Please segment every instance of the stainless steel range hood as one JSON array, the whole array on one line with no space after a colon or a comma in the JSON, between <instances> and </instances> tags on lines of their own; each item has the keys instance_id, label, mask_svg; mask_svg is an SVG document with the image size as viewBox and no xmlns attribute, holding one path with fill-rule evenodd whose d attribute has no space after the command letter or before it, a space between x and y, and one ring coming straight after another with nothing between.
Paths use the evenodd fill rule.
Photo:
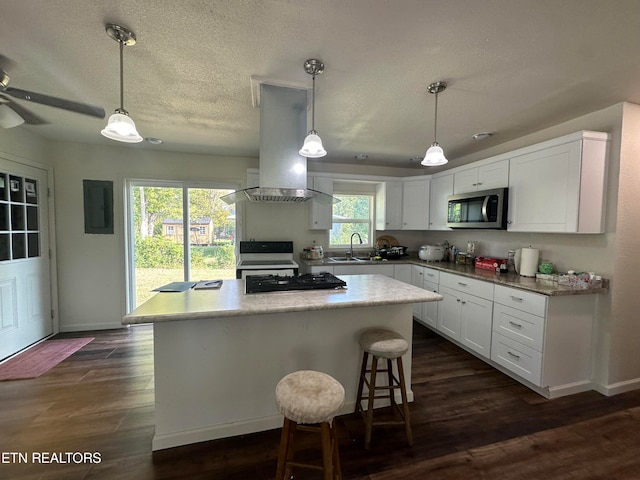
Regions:
<instances>
[{"instance_id":1,"label":"stainless steel range hood","mask_svg":"<svg viewBox=\"0 0 640 480\"><path fill-rule=\"evenodd\" d=\"M303 202L314 201L327 205L339 201L330 195L307 188L307 159L299 155L298 150L306 134L307 104L307 90L264 84L260 84L260 117L259 186L238 191L220 198L230 205L241 201L262 202Z\"/></svg>"}]
</instances>

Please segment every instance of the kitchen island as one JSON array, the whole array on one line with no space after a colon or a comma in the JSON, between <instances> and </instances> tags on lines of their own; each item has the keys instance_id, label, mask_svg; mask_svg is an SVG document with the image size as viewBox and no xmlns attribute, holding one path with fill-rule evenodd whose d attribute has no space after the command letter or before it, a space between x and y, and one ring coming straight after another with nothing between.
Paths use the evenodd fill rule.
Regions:
<instances>
[{"instance_id":1,"label":"kitchen island","mask_svg":"<svg viewBox=\"0 0 640 480\"><path fill-rule=\"evenodd\" d=\"M274 397L275 384L286 374L298 370L309 369L322 371L335 377L345 387L345 403L340 413L350 413L354 408L361 355L358 339L360 332L369 327L385 327L395 330L409 340L412 336L412 303L442 300L439 295L381 275L351 275L344 277L348 288L336 290L316 290L244 294L244 280L225 280L220 290L188 290L184 292L159 293L122 319L124 324L153 323L154 331L155 415L156 430L152 448L156 450L281 427L282 417L277 410ZM403 357L409 400L413 399L411 388L411 348Z\"/></svg>"}]
</instances>

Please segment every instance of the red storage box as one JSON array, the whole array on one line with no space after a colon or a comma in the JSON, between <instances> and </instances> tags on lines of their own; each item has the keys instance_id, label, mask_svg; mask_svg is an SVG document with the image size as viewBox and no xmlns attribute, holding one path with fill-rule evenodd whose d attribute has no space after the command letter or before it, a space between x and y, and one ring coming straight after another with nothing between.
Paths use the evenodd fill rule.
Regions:
<instances>
[{"instance_id":1,"label":"red storage box","mask_svg":"<svg viewBox=\"0 0 640 480\"><path fill-rule=\"evenodd\" d=\"M506 259L490 257L483 257L479 256L475 258L475 268L493 271L499 271L501 263L506 265L507 261Z\"/></svg>"}]
</instances>

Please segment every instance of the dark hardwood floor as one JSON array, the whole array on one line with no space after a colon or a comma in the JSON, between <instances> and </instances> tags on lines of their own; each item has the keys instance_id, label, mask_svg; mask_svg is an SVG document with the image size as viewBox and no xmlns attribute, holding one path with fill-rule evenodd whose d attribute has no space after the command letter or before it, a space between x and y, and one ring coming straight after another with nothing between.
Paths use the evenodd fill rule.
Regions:
<instances>
[{"instance_id":1,"label":"dark hardwood floor","mask_svg":"<svg viewBox=\"0 0 640 480\"><path fill-rule=\"evenodd\" d=\"M363 449L363 428L360 417L346 415L338 418L343 477L347 480L480 479L590 479L615 480L640 479L640 390L607 398L592 391L548 401L418 324L414 327L413 389L416 399L411 406L414 446L407 448L402 427L375 429L370 452ZM0 382L0 479L40 480L199 479L249 480L274 478L280 430L276 430L151 453L151 440L154 432L152 328L145 326L121 330L89 333L95 340L38 379ZM68 463L33 463L32 454L43 456L48 451ZM98 452L100 463L74 463L83 452ZM319 478L315 472L300 471L296 479ZM311 454L311 439L304 441L302 455ZM85 333L59 335L58 337L89 336ZM27 463L20 463L19 453L27 454Z\"/></svg>"}]
</instances>

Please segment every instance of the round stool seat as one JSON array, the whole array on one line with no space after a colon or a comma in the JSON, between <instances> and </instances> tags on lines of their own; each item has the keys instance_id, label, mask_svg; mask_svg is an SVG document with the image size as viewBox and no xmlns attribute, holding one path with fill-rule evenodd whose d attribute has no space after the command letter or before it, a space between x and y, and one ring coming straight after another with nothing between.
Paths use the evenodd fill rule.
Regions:
<instances>
[{"instance_id":1,"label":"round stool seat","mask_svg":"<svg viewBox=\"0 0 640 480\"><path fill-rule=\"evenodd\" d=\"M304 424L312 424L330 422L342 406L344 402L345 392L343 386L331 376L321 372L306 370L289 373L279 381L276 387L275 394L279 412L287 418L297 423Z\"/></svg>"},{"instance_id":2,"label":"round stool seat","mask_svg":"<svg viewBox=\"0 0 640 480\"><path fill-rule=\"evenodd\" d=\"M360 337L359 342L363 350L377 357L392 359L402 356L408 351L409 345L407 341L399 334L393 331L381 328L374 328L365 331Z\"/></svg>"}]
</instances>

